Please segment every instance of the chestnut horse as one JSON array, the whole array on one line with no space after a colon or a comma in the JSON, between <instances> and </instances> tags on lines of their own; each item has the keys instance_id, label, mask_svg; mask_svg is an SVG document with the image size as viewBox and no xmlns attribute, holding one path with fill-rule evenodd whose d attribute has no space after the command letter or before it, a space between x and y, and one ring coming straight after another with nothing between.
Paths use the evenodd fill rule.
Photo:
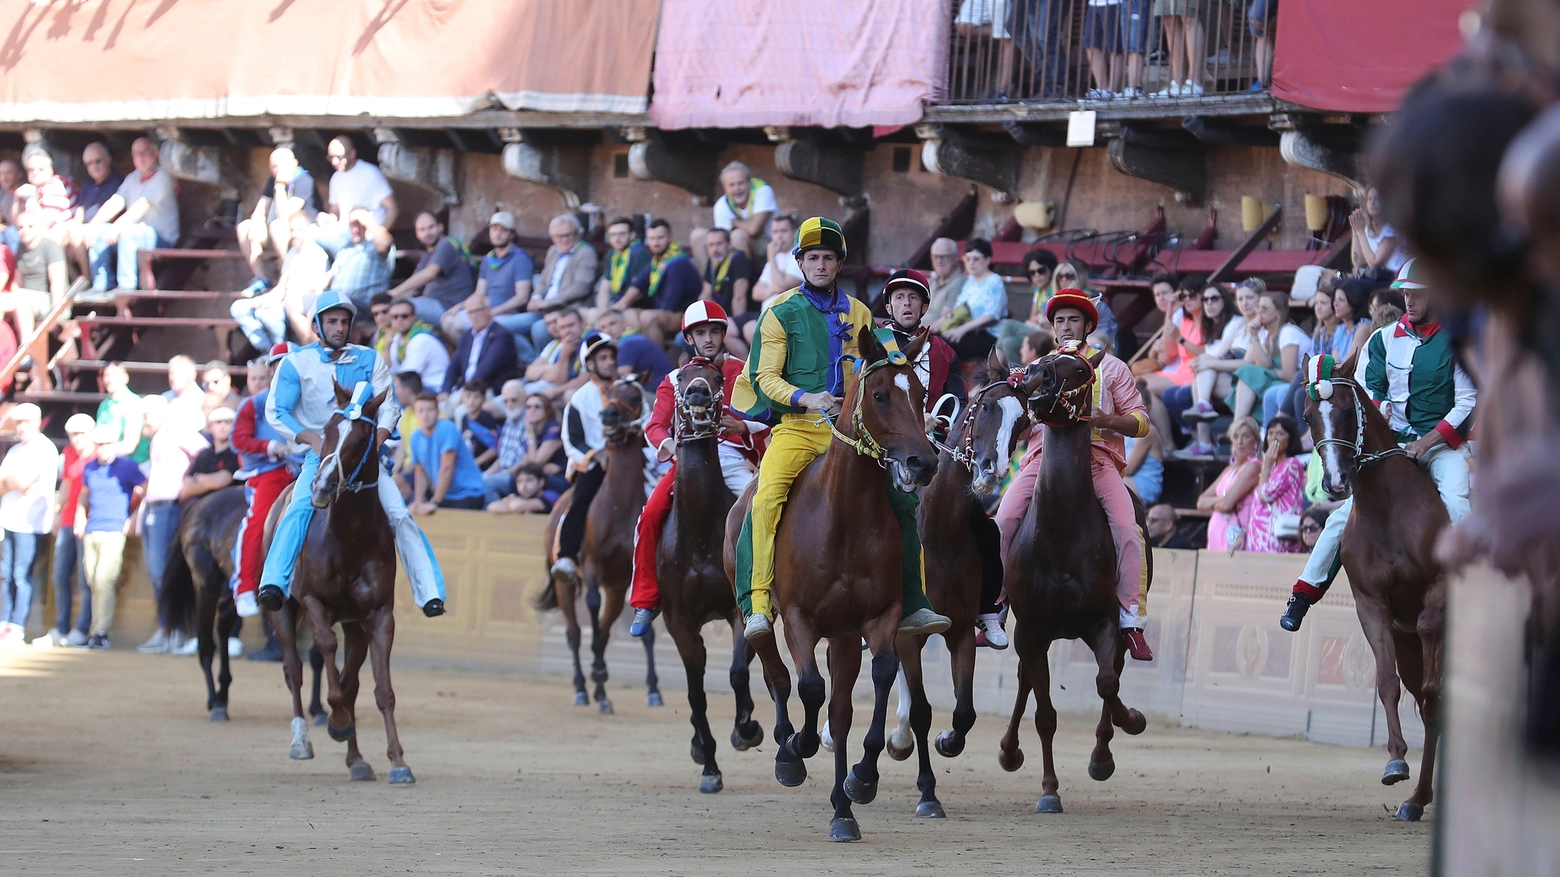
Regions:
<instances>
[{"instance_id":1,"label":"chestnut horse","mask_svg":"<svg viewBox=\"0 0 1560 877\"><path fill-rule=\"evenodd\" d=\"M1116 769L1109 745L1116 726L1132 736L1145 730L1146 721L1140 711L1126 707L1119 697L1120 675L1124 665L1125 644L1119 633L1119 604L1116 593L1117 557L1106 514L1095 493L1092 477L1092 390L1096 379L1095 364L1078 353L1059 350L1040 359L1025 370L1024 387L1032 417L1043 426L1043 451L1033 498L1005 559L1005 588L1016 622L1012 640L1020 660L1017 698L1009 726L1001 741L999 761L1005 770L1016 771L1024 762L1017 735L1031 689L1037 697L1035 724L1041 738L1043 758L1042 793L1035 812L1062 813L1053 755L1057 713L1051 699L1048 649L1056 639L1082 639L1090 645L1099 667L1095 685L1104 705L1088 770L1093 779L1104 782ZM1139 527L1144 528L1144 511L1134 496ZM1145 554L1152 579L1151 555Z\"/></svg>"},{"instance_id":2,"label":"chestnut horse","mask_svg":"<svg viewBox=\"0 0 1560 877\"><path fill-rule=\"evenodd\" d=\"M776 778L784 785L797 786L806 778L804 759L816 754L821 742L818 718L827 694L814 654L819 640L828 639L831 682L828 719L834 740L835 778L830 799L835 808L829 835L835 841L858 841L861 835L850 804L872 802L878 789L878 758L884 746L887 700L899 669L894 640L901 617L903 545L898 522L887 496L889 487L909 492L928 483L937 472L937 455L923 428L924 393L911 365L922 343L917 340L892 356L871 332L863 332L859 344L867 363L850 382L829 450L805 467L792 484L776 534L774 594L789 650L798 670L798 690L805 712L803 729L794 733L786 709L791 680L771 636L754 643L776 704ZM853 714L851 696L860 668L863 636L872 650L871 677L876 691L872 719L863 741L864 759L848 769L846 747ZM757 479L727 517L724 559L728 576L734 578L736 545Z\"/></svg>"},{"instance_id":3,"label":"chestnut horse","mask_svg":"<svg viewBox=\"0 0 1560 877\"><path fill-rule=\"evenodd\" d=\"M355 709L360 671L366 658L371 658L376 702L385 722L391 784L410 784L416 780L404 761L394 716L396 700L390 677L390 659L395 627L394 612L396 553L393 532L375 487L380 476L380 457L375 418L389 388L357 405L353 392L336 384L337 409L321 430L322 447L326 449L311 485L292 484L281 495L268 517L265 545L268 552L276 524L297 489L310 489L314 512L293 573L291 593L281 609L273 613L273 623L283 651L284 676L294 703L292 758L312 758L301 698L301 663L295 641L300 606L307 614L315 643L326 662L329 712L325 728L332 739L348 743L346 761L352 780L373 781L374 771L358 750ZM338 672L336 624L340 622L345 643L343 668Z\"/></svg>"},{"instance_id":4,"label":"chestnut horse","mask_svg":"<svg viewBox=\"0 0 1560 877\"><path fill-rule=\"evenodd\" d=\"M632 558L635 523L646 501L642 421L644 414L644 393L636 375L618 379L607 392L600 417L606 442L606 475L588 510L585 537L581 547L581 575L592 626L592 668L593 696L601 715L613 715L613 707L604 687L608 677L605 654L612 627L623 611L632 577ZM566 621L566 637L574 663L575 705L587 705L585 680L580 661L581 629L577 615L577 586L560 579L553 582L558 606ZM547 561L549 568L556 562L556 533L573 499L572 488L555 505L546 528ZM662 706L654 660L654 630L642 637L647 659L648 705Z\"/></svg>"},{"instance_id":5,"label":"chestnut horse","mask_svg":"<svg viewBox=\"0 0 1560 877\"><path fill-rule=\"evenodd\" d=\"M1437 744L1447 588L1445 570L1435 554L1436 540L1451 522L1432 478L1398 446L1389 424L1354 379L1357 355L1339 367L1326 399L1307 398L1305 416L1324 467L1323 489L1334 499L1353 493L1353 507L1342 538L1341 557L1355 598L1357 614L1376 661L1377 689L1387 720L1389 761L1381 781L1388 786L1411 778L1399 713L1401 687L1406 685L1415 700L1426 728L1419 781L1394 818L1417 822L1433 798L1433 771Z\"/></svg>"},{"instance_id":6,"label":"chestnut horse","mask_svg":"<svg viewBox=\"0 0 1560 877\"><path fill-rule=\"evenodd\" d=\"M695 762L703 766L700 792L718 793L724 785L715 757L716 742L707 718L707 699L704 689L706 654L701 628L709 621L724 621L732 628L733 644L729 676L736 702L736 718L730 741L735 750L744 751L762 743L765 734L753 715L749 665L753 656L743 635L743 623L722 558L725 518L736 499L726 486L718 453L724 378L720 367L698 356L679 369L675 388L674 431L676 450L672 510L658 545L657 568L664 622L685 665L694 734L689 752Z\"/></svg>"},{"instance_id":7,"label":"chestnut horse","mask_svg":"<svg viewBox=\"0 0 1560 877\"><path fill-rule=\"evenodd\" d=\"M1008 467L1015 440L1029 429L1029 419L1018 390L1008 383L1008 366L994 348L987 362L988 384L971 394L940 455L937 473L923 493L918 512L924 555L927 595L935 611L950 618L953 627L942 635L950 653L955 701L951 727L935 739L936 752L947 758L960 755L976 718L973 695L976 648L974 625L981 601L983 578L1002 571L985 569L996 549L994 543L982 550L982 540L1000 541L1000 535L980 500L998 490ZM916 816L941 819L945 813L935 794L936 782L927 741L933 713L924 689L921 650L928 636L900 633L895 646L901 660L905 686L901 691L898 726L887 740L888 753L898 761L908 757L918 745L920 754L917 786L922 794Z\"/></svg>"}]
</instances>

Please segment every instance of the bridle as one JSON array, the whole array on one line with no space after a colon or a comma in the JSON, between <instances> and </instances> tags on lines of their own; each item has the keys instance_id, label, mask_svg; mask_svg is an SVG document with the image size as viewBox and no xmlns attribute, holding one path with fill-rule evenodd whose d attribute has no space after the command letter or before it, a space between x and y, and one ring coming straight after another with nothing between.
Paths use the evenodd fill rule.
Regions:
<instances>
[{"instance_id":1,"label":"bridle","mask_svg":"<svg viewBox=\"0 0 1560 877\"><path fill-rule=\"evenodd\" d=\"M1328 383L1333 387L1341 385L1348 388L1350 399L1353 404L1357 426L1357 433L1355 441L1339 438L1325 437L1314 443L1317 449L1330 445L1346 448L1351 452L1357 469L1362 470L1389 457L1401 455L1407 457L1407 452L1402 448L1395 445L1381 451L1366 453L1363 450L1366 438L1366 413L1360 398L1364 391L1355 381L1345 378L1331 378L1316 384ZM1316 395L1317 401L1331 399L1330 389L1327 396Z\"/></svg>"},{"instance_id":2,"label":"bridle","mask_svg":"<svg viewBox=\"0 0 1560 877\"><path fill-rule=\"evenodd\" d=\"M949 424L950 430L956 426L960 436L957 446L949 446L928 435L929 440L941 451L949 453L954 461L974 471L975 450L974 445L974 426L981 402L987 392L1001 386L1008 386L1017 390L1022 384L1023 369L1013 368L1005 379L988 383L970 395L962 412L956 410L953 416L935 415ZM952 398L950 393L938 401L938 408L945 399Z\"/></svg>"},{"instance_id":3,"label":"bridle","mask_svg":"<svg viewBox=\"0 0 1560 877\"><path fill-rule=\"evenodd\" d=\"M336 426L338 440L335 449L320 462L320 470L335 469L338 477L334 493L338 495L343 492L356 493L376 488L378 481L378 475L371 481L361 482L357 480L367 462L376 452L376 445L373 433L370 434L368 445L350 474L346 473L344 462L341 454L353 423L366 420L361 403L356 398L346 407L333 412L343 418Z\"/></svg>"},{"instance_id":4,"label":"bridle","mask_svg":"<svg viewBox=\"0 0 1560 877\"><path fill-rule=\"evenodd\" d=\"M698 376L689 380L688 388L702 385L710 394L711 404L703 406L692 406L687 403L683 388L674 382L673 387L676 417L673 422L675 441L678 446L718 435L720 427L719 413L722 409L722 393L713 386L707 377ZM701 356L695 356L683 367L696 366L706 367L721 373L713 361Z\"/></svg>"},{"instance_id":5,"label":"bridle","mask_svg":"<svg viewBox=\"0 0 1560 877\"><path fill-rule=\"evenodd\" d=\"M1038 411L1034 412L1040 422L1051 422L1048 418L1054 416L1059 408L1075 423L1088 423L1092 421L1092 405L1089 396L1097 378L1097 372L1093 364L1082 354L1070 349L1059 349L1031 366L1055 374L1053 363L1062 357L1070 357L1082 363L1088 372L1087 380L1070 389L1056 392L1044 416ZM1032 394L1028 398L1031 407L1040 401L1039 394ZM1075 401L1081 395L1087 397L1080 403Z\"/></svg>"},{"instance_id":6,"label":"bridle","mask_svg":"<svg viewBox=\"0 0 1560 877\"><path fill-rule=\"evenodd\" d=\"M885 358L867 365L856 377L856 388L855 401L849 423L855 438L845 435L832 421L830 427L834 438L851 447L859 454L875 461L883 468L887 468L887 451L871 434L864 422L862 415L862 401L866 392L865 380L873 372L887 365L903 366L909 364L908 358L901 351L893 350Z\"/></svg>"},{"instance_id":7,"label":"bridle","mask_svg":"<svg viewBox=\"0 0 1560 877\"><path fill-rule=\"evenodd\" d=\"M631 416L624 416L619 425L609 430L603 423L603 438L610 443L623 443L639 427L643 414L643 390L639 387L637 375L630 374L617 379L612 386L633 385L640 393L640 410ZM625 406L615 400L608 399L603 407L603 412L608 408L621 408Z\"/></svg>"}]
</instances>

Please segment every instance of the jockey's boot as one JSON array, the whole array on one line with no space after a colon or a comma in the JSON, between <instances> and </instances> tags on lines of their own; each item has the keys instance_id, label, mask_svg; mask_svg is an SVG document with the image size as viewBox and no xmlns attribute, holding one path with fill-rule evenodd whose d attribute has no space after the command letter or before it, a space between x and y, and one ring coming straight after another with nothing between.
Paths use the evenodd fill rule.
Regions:
<instances>
[{"instance_id":1,"label":"jockey's boot","mask_svg":"<svg viewBox=\"0 0 1560 877\"><path fill-rule=\"evenodd\" d=\"M1296 593L1290 597L1285 613L1280 618L1280 626L1287 631L1294 632L1300 628L1303 620L1313 602L1308 596Z\"/></svg>"},{"instance_id":2,"label":"jockey's boot","mask_svg":"<svg viewBox=\"0 0 1560 877\"><path fill-rule=\"evenodd\" d=\"M981 614L977 618L977 645L999 650L1007 649L1010 641L1004 629L1002 613Z\"/></svg>"},{"instance_id":3,"label":"jockey's boot","mask_svg":"<svg viewBox=\"0 0 1560 877\"><path fill-rule=\"evenodd\" d=\"M745 625L744 632L745 638L750 641L772 636L773 628L770 619L762 613L757 613L749 617Z\"/></svg>"},{"instance_id":4,"label":"jockey's boot","mask_svg":"<svg viewBox=\"0 0 1560 877\"><path fill-rule=\"evenodd\" d=\"M1121 632L1126 643L1128 652L1133 659L1144 662L1155 660L1141 628L1124 628Z\"/></svg>"},{"instance_id":5,"label":"jockey's boot","mask_svg":"<svg viewBox=\"0 0 1560 877\"><path fill-rule=\"evenodd\" d=\"M631 636L641 637L651 630L653 620L661 614L658 608L639 608L635 610L630 630Z\"/></svg>"},{"instance_id":6,"label":"jockey's boot","mask_svg":"<svg viewBox=\"0 0 1560 877\"><path fill-rule=\"evenodd\" d=\"M277 585L263 585L259 588L256 599L260 607L269 611L279 611L287 597Z\"/></svg>"},{"instance_id":7,"label":"jockey's boot","mask_svg":"<svg viewBox=\"0 0 1560 877\"><path fill-rule=\"evenodd\" d=\"M564 580L577 588L580 583L580 576L575 561L571 558L561 556L550 569L550 576L555 580Z\"/></svg>"},{"instance_id":8,"label":"jockey's boot","mask_svg":"<svg viewBox=\"0 0 1560 877\"><path fill-rule=\"evenodd\" d=\"M432 618L445 614L445 605L443 600L438 598L432 598L422 606L422 610L425 617Z\"/></svg>"},{"instance_id":9,"label":"jockey's boot","mask_svg":"<svg viewBox=\"0 0 1560 877\"><path fill-rule=\"evenodd\" d=\"M255 591L244 591L236 594L234 600L237 613L241 617L252 617L260 613Z\"/></svg>"},{"instance_id":10,"label":"jockey's boot","mask_svg":"<svg viewBox=\"0 0 1560 877\"><path fill-rule=\"evenodd\" d=\"M921 608L903 617L898 628L899 633L924 634L943 633L951 627L951 620L927 608Z\"/></svg>"}]
</instances>

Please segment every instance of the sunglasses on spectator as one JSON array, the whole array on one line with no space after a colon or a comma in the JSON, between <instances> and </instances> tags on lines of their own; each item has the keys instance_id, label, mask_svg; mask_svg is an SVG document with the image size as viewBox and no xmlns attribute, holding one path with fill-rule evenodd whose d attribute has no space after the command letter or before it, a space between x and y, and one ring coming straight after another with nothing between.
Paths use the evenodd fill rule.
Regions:
<instances>
[{"instance_id":1,"label":"sunglasses on spectator","mask_svg":"<svg viewBox=\"0 0 1560 877\"><path fill-rule=\"evenodd\" d=\"M1320 532L1324 527L1314 523L1308 523L1300 527L1300 532Z\"/></svg>"},{"instance_id":2,"label":"sunglasses on spectator","mask_svg":"<svg viewBox=\"0 0 1560 877\"><path fill-rule=\"evenodd\" d=\"M540 404L536 403L527 403L524 407L529 410L542 410L544 406Z\"/></svg>"},{"instance_id":3,"label":"sunglasses on spectator","mask_svg":"<svg viewBox=\"0 0 1560 877\"><path fill-rule=\"evenodd\" d=\"M1222 296L1216 295L1202 296L1202 301L1205 303L1215 303L1222 302Z\"/></svg>"},{"instance_id":4,"label":"sunglasses on spectator","mask_svg":"<svg viewBox=\"0 0 1560 877\"><path fill-rule=\"evenodd\" d=\"M959 257L957 253L952 254L931 254L931 258L934 260L938 260L955 259Z\"/></svg>"},{"instance_id":5,"label":"sunglasses on spectator","mask_svg":"<svg viewBox=\"0 0 1560 877\"><path fill-rule=\"evenodd\" d=\"M1029 268L1028 274L1031 276L1048 273L1048 268L1040 267Z\"/></svg>"},{"instance_id":6,"label":"sunglasses on spectator","mask_svg":"<svg viewBox=\"0 0 1560 877\"><path fill-rule=\"evenodd\" d=\"M390 316L391 320L411 319L415 316L415 312L411 313L391 313Z\"/></svg>"},{"instance_id":7,"label":"sunglasses on spectator","mask_svg":"<svg viewBox=\"0 0 1560 877\"><path fill-rule=\"evenodd\" d=\"M1192 294L1186 291L1180 291L1176 293L1176 299L1184 301L1189 300L1193 297Z\"/></svg>"}]
</instances>

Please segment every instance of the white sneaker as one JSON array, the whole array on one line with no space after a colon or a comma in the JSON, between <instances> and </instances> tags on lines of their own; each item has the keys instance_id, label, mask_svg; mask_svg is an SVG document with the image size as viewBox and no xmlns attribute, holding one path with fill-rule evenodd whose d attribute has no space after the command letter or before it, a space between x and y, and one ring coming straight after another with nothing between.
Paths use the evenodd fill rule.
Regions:
<instances>
[{"instance_id":1,"label":"white sneaker","mask_svg":"<svg viewBox=\"0 0 1560 877\"><path fill-rule=\"evenodd\" d=\"M6 622L0 629L0 646L11 648L18 647L25 645L25 632L23 627Z\"/></svg>"},{"instance_id":2,"label":"white sneaker","mask_svg":"<svg viewBox=\"0 0 1560 877\"><path fill-rule=\"evenodd\" d=\"M1141 88L1127 86L1120 92L1116 93L1115 100L1130 100L1143 98L1144 94Z\"/></svg>"},{"instance_id":3,"label":"white sneaker","mask_svg":"<svg viewBox=\"0 0 1560 877\"><path fill-rule=\"evenodd\" d=\"M1204 86L1195 83L1191 80L1186 80L1181 87L1180 96L1187 97L1197 97L1204 95Z\"/></svg>"},{"instance_id":4,"label":"white sneaker","mask_svg":"<svg viewBox=\"0 0 1560 877\"><path fill-rule=\"evenodd\" d=\"M1009 639L1003 627L1001 612L991 614L982 614L977 617L977 626L984 639L986 647L999 650L1006 649L1009 645Z\"/></svg>"},{"instance_id":5,"label":"white sneaker","mask_svg":"<svg viewBox=\"0 0 1560 877\"><path fill-rule=\"evenodd\" d=\"M750 641L773 635L773 629L771 621L765 614L755 614L747 620L744 630L744 637Z\"/></svg>"},{"instance_id":6,"label":"white sneaker","mask_svg":"<svg viewBox=\"0 0 1560 877\"><path fill-rule=\"evenodd\" d=\"M139 646L137 652L151 654L166 653L170 651L172 643L168 634L165 630L160 629L148 640Z\"/></svg>"},{"instance_id":7,"label":"white sneaker","mask_svg":"<svg viewBox=\"0 0 1560 877\"><path fill-rule=\"evenodd\" d=\"M243 655L244 649L242 641L236 637L228 637L227 644L228 654L230 658L235 658Z\"/></svg>"},{"instance_id":8,"label":"white sneaker","mask_svg":"<svg viewBox=\"0 0 1560 877\"><path fill-rule=\"evenodd\" d=\"M235 595L235 606L238 616L247 618L258 615L261 611L256 598L256 591L246 591Z\"/></svg>"},{"instance_id":9,"label":"white sneaker","mask_svg":"<svg viewBox=\"0 0 1560 877\"><path fill-rule=\"evenodd\" d=\"M56 629L50 628L46 633L33 639L30 644L37 649L51 649L63 646L65 643L65 637L59 633Z\"/></svg>"},{"instance_id":10,"label":"white sneaker","mask_svg":"<svg viewBox=\"0 0 1560 877\"><path fill-rule=\"evenodd\" d=\"M63 643L68 647L83 648L88 644L88 636L77 629L73 628L66 636Z\"/></svg>"},{"instance_id":11,"label":"white sneaker","mask_svg":"<svg viewBox=\"0 0 1560 877\"><path fill-rule=\"evenodd\" d=\"M199 644L198 637L191 637L181 640L176 637L170 637L167 652L171 654L180 655L194 655L198 654Z\"/></svg>"},{"instance_id":12,"label":"white sneaker","mask_svg":"<svg viewBox=\"0 0 1560 877\"><path fill-rule=\"evenodd\" d=\"M1152 97L1158 99L1172 98L1181 96L1181 85L1172 79L1164 90L1153 93Z\"/></svg>"}]
</instances>

